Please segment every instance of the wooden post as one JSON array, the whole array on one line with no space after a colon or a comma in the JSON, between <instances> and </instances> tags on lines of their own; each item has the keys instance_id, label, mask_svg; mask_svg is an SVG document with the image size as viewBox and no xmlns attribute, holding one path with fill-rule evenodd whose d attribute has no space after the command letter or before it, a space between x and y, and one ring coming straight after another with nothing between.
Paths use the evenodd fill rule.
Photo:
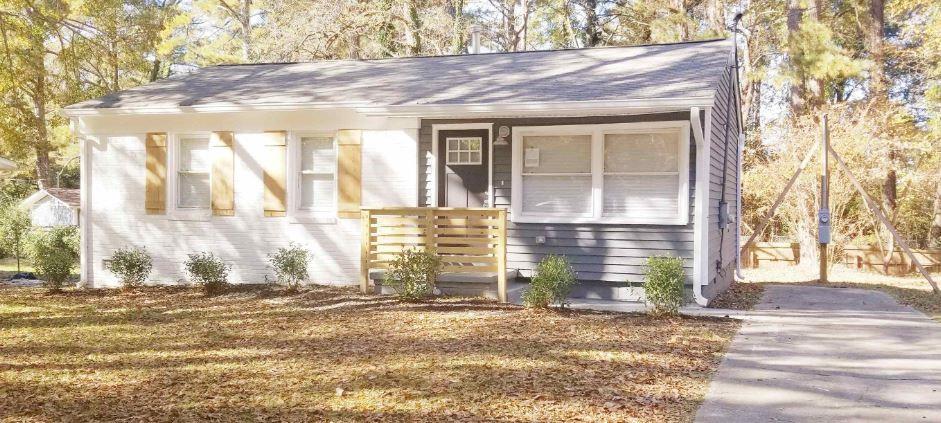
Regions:
<instances>
[{"instance_id":1,"label":"wooden post","mask_svg":"<svg viewBox=\"0 0 941 423\"><path fill-rule=\"evenodd\" d=\"M871 211L888 229L904 252L911 258L912 262L929 283L934 293L937 294L941 293L938 286L931 277L929 272L925 269L917 259L905 240L900 235L895 228L884 214L881 209L872 199L864 189L860 182L857 180L849 168L832 147L829 150L838 165L847 175L851 182L860 193L867 206Z\"/></svg>"},{"instance_id":2,"label":"wooden post","mask_svg":"<svg viewBox=\"0 0 941 423\"><path fill-rule=\"evenodd\" d=\"M425 212L425 219L426 221L424 235L425 233L425 251L434 251L435 243L435 208L428 208Z\"/></svg>"},{"instance_id":3,"label":"wooden post","mask_svg":"<svg viewBox=\"0 0 941 423\"><path fill-rule=\"evenodd\" d=\"M362 294L367 294L369 286L369 268L370 256L369 258L371 247L370 243L371 233L371 213L369 209L361 211L361 226L362 230L361 251L361 269L360 286Z\"/></svg>"},{"instance_id":4,"label":"wooden post","mask_svg":"<svg viewBox=\"0 0 941 423\"><path fill-rule=\"evenodd\" d=\"M498 226L495 255L497 260L497 271L498 293L499 301L506 303L508 302L506 272L507 274L506 251L507 214L506 209L500 209L498 213Z\"/></svg>"},{"instance_id":5,"label":"wooden post","mask_svg":"<svg viewBox=\"0 0 941 423\"><path fill-rule=\"evenodd\" d=\"M825 113L822 117L822 134L820 147L821 151L820 209L818 213L819 268L819 281L822 283L828 283L828 244L830 241L830 236L831 220L829 206L829 156L828 152L829 146L829 138L828 117Z\"/></svg>"}]
</instances>

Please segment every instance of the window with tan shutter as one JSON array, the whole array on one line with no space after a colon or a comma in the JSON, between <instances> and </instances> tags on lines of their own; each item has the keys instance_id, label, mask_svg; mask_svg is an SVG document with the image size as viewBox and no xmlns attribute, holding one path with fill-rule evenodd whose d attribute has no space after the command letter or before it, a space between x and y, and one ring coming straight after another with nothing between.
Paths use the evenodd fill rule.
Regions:
<instances>
[{"instance_id":1,"label":"window with tan shutter","mask_svg":"<svg viewBox=\"0 0 941 423\"><path fill-rule=\"evenodd\" d=\"M181 209L209 209L211 192L210 179L210 173L212 162L209 146L210 141L209 136L197 135L181 135L178 144L179 148L177 172L177 207Z\"/></svg>"}]
</instances>

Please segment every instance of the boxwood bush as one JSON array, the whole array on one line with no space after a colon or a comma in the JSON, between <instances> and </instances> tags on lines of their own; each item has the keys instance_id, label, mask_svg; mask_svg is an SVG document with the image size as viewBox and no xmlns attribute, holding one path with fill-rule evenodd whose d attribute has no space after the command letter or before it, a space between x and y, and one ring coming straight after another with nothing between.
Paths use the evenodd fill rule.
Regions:
<instances>
[{"instance_id":1,"label":"boxwood bush","mask_svg":"<svg viewBox=\"0 0 941 423\"><path fill-rule=\"evenodd\" d=\"M269 255L269 260L275 272L278 283L287 285L290 290L295 291L300 287L301 283L308 280L308 265L310 254L308 250L298 245L292 243L287 247L280 248L274 253Z\"/></svg>"},{"instance_id":2,"label":"boxwood bush","mask_svg":"<svg viewBox=\"0 0 941 423\"><path fill-rule=\"evenodd\" d=\"M645 273L645 291L647 303L652 306L650 313L657 316L672 315L677 314L679 309L685 302L684 287L686 276L682 259L668 256L648 257Z\"/></svg>"},{"instance_id":3,"label":"boxwood bush","mask_svg":"<svg viewBox=\"0 0 941 423\"><path fill-rule=\"evenodd\" d=\"M79 238L77 228L73 226L66 226L47 229L36 229L30 232L27 238L27 253L36 272L43 281L45 286L52 291L59 291L65 283L78 262L79 256Z\"/></svg>"},{"instance_id":4,"label":"boxwood bush","mask_svg":"<svg viewBox=\"0 0 941 423\"><path fill-rule=\"evenodd\" d=\"M145 248L122 248L115 251L111 257L107 269L120 278L125 289L130 289L141 286L146 280L150 274L152 269L152 260Z\"/></svg>"},{"instance_id":5,"label":"boxwood bush","mask_svg":"<svg viewBox=\"0 0 941 423\"><path fill-rule=\"evenodd\" d=\"M202 287L205 293L211 295L223 292L228 284L227 278L231 266L224 263L221 258L216 257L212 252L199 252L199 253L189 254L188 259L185 263L186 271L196 284Z\"/></svg>"},{"instance_id":6,"label":"boxwood bush","mask_svg":"<svg viewBox=\"0 0 941 423\"><path fill-rule=\"evenodd\" d=\"M522 299L525 306L532 308L548 308L554 303L564 308L568 297L577 282L575 271L569 262L565 257L550 254L542 259L537 266L532 277L529 289L523 293Z\"/></svg>"},{"instance_id":7,"label":"boxwood bush","mask_svg":"<svg viewBox=\"0 0 941 423\"><path fill-rule=\"evenodd\" d=\"M393 288L400 299L404 301L420 301L430 296L433 292L441 264L440 260L434 252L416 249L406 249L401 253L390 263L390 267L384 278L384 283Z\"/></svg>"}]
</instances>

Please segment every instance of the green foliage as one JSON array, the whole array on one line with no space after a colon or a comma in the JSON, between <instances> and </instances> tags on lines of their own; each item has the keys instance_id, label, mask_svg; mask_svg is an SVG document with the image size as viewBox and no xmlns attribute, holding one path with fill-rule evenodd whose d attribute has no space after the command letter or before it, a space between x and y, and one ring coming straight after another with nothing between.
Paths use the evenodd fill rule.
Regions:
<instances>
[{"instance_id":1,"label":"green foliage","mask_svg":"<svg viewBox=\"0 0 941 423\"><path fill-rule=\"evenodd\" d=\"M657 315L674 315L678 313L679 307L683 305L685 300L684 287L686 277L682 259L668 256L648 257L645 273L645 287L646 301L653 306L650 314Z\"/></svg>"},{"instance_id":2,"label":"green foliage","mask_svg":"<svg viewBox=\"0 0 941 423\"><path fill-rule=\"evenodd\" d=\"M125 288L133 288L142 285L146 280L152 269L152 260L145 248L122 248L114 252L110 259L107 269L119 277L120 277Z\"/></svg>"},{"instance_id":3,"label":"green foliage","mask_svg":"<svg viewBox=\"0 0 941 423\"><path fill-rule=\"evenodd\" d=\"M441 265L440 260L434 252L416 249L406 249L393 260L383 282L395 290L399 298L404 301L420 301L432 294Z\"/></svg>"},{"instance_id":4,"label":"green foliage","mask_svg":"<svg viewBox=\"0 0 941 423\"><path fill-rule=\"evenodd\" d=\"M188 259L185 263L185 268L191 279L198 285L202 286L205 293L211 295L223 292L228 284L227 279L230 270L230 266L224 263L221 258L216 257L212 252L200 252L199 253L189 254Z\"/></svg>"},{"instance_id":5,"label":"green foliage","mask_svg":"<svg viewBox=\"0 0 941 423\"><path fill-rule=\"evenodd\" d=\"M77 264L79 256L79 236L77 227L71 226L65 226L48 229L37 229L30 232L26 241L28 255L38 276L43 279L45 286L53 291L60 290Z\"/></svg>"},{"instance_id":6,"label":"green foliage","mask_svg":"<svg viewBox=\"0 0 941 423\"><path fill-rule=\"evenodd\" d=\"M287 285L290 289L295 290L299 288L300 284L308 279L308 264L310 252L306 249L292 243L287 247L278 248L277 252L269 255L269 260L275 271L278 282Z\"/></svg>"},{"instance_id":7,"label":"green foliage","mask_svg":"<svg viewBox=\"0 0 941 423\"><path fill-rule=\"evenodd\" d=\"M547 308L554 303L564 307L568 297L577 282L575 271L565 257L550 254L542 259L538 264L531 279L530 287L522 296L523 303L528 307L535 308Z\"/></svg>"},{"instance_id":8,"label":"green foliage","mask_svg":"<svg viewBox=\"0 0 941 423\"><path fill-rule=\"evenodd\" d=\"M31 228L29 212L25 209L20 207L17 202L9 202L0 211L0 246L5 251L14 256L17 262L17 271L20 272L20 263L21 259L24 255L24 242L27 235Z\"/></svg>"}]
</instances>

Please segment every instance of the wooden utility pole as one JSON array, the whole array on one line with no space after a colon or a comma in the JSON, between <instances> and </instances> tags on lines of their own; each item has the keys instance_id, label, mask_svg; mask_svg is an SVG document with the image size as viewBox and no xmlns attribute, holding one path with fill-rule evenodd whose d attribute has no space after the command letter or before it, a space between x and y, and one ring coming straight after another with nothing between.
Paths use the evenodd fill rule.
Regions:
<instances>
[{"instance_id":1,"label":"wooden utility pole","mask_svg":"<svg viewBox=\"0 0 941 423\"><path fill-rule=\"evenodd\" d=\"M829 207L829 138L828 117L825 113L822 118L822 134L820 146L821 168L820 191L820 202L818 216L819 265L819 281L822 283L828 283L828 245L830 241L830 237L831 219Z\"/></svg>"}]
</instances>

